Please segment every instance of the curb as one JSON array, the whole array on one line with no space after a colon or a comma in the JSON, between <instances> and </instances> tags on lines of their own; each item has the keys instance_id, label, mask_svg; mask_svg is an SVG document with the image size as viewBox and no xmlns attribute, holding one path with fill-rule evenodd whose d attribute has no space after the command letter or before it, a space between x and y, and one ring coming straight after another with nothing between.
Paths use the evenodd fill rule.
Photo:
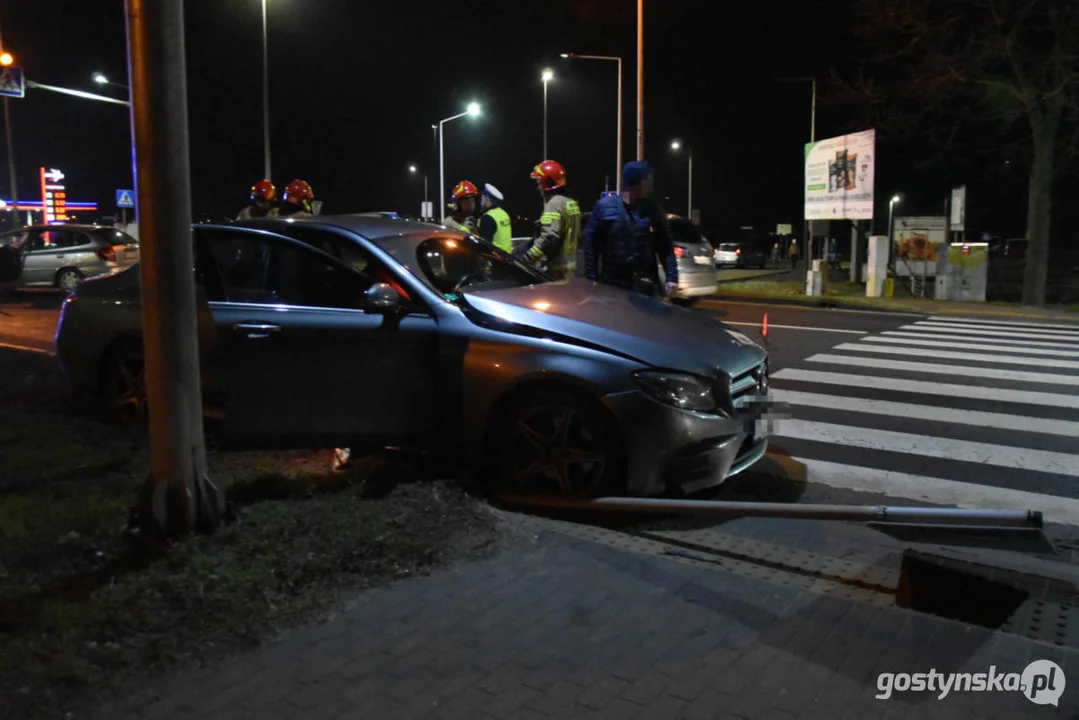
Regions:
<instances>
[{"instance_id":1,"label":"curb","mask_svg":"<svg viewBox=\"0 0 1079 720\"><path fill-rule=\"evenodd\" d=\"M927 316L934 315L951 315L1011 317L1047 321L1057 321L1062 320L1079 328L1079 318L1073 313L1062 312L1036 313L1008 309L994 310L986 308L960 308L948 307L929 309L906 307L872 306L845 302L840 299L820 299L780 298L764 296L753 296L716 293L701 300L711 300L797 307L808 307L854 311Z\"/></svg>"}]
</instances>

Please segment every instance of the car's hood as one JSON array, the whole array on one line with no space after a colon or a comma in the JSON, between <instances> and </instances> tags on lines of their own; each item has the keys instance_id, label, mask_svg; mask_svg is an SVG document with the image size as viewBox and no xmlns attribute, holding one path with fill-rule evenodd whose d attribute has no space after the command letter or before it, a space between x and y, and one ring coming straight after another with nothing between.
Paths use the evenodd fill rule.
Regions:
<instances>
[{"instance_id":1,"label":"car's hood","mask_svg":"<svg viewBox=\"0 0 1079 720\"><path fill-rule=\"evenodd\" d=\"M520 288L467 292L464 296L466 303L478 313L501 320L500 326L510 332L536 330L569 343L602 347L648 365L713 376L720 372L736 375L758 364L767 355L762 348L745 336L729 329L704 313L683 308L629 291L574 277L568 280Z\"/></svg>"}]
</instances>

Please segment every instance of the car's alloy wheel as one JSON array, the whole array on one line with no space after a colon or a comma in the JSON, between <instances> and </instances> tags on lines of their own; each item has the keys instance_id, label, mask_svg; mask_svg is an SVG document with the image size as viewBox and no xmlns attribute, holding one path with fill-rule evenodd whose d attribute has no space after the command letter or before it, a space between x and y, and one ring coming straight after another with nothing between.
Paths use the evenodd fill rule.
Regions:
<instances>
[{"instance_id":1,"label":"car's alloy wheel","mask_svg":"<svg viewBox=\"0 0 1079 720\"><path fill-rule=\"evenodd\" d=\"M57 277L57 287L66 293L73 292L82 279L82 275L76 270L72 269L68 269L60 272Z\"/></svg>"},{"instance_id":2,"label":"car's alloy wheel","mask_svg":"<svg viewBox=\"0 0 1079 720\"><path fill-rule=\"evenodd\" d=\"M142 349L133 343L124 346L111 353L107 362L103 386L110 410L116 419L126 424L141 424L146 422L148 415L145 364Z\"/></svg>"},{"instance_id":3,"label":"car's alloy wheel","mask_svg":"<svg viewBox=\"0 0 1079 720\"><path fill-rule=\"evenodd\" d=\"M595 401L572 391L546 387L518 398L500 420L496 434L497 481L501 488L512 492L548 494L554 493L575 497L595 497L620 491L624 487L623 450L619 434L606 410Z\"/></svg>"}]
</instances>

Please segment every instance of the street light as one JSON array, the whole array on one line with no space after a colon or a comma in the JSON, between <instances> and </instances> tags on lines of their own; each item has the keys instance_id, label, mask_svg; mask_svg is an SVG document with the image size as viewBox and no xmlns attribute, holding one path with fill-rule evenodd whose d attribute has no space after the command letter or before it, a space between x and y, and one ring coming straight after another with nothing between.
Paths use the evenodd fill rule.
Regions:
<instances>
[{"instance_id":1,"label":"street light","mask_svg":"<svg viewBox=\"0 0 1079 720\"><path fill-rule=\"evenodd\" d=\"M622 64L622 58L614 56L584 55L573 53L562 53L563 58L613 61L617 62L617 130L616 134L617 140L616 171L615 175L616 181L616 189L620 193L622 188L623 146L623 123L622 116L623 108L622 93L623 87Z\"/></svg>"},{"instance_id":2,"label":"street light","mask_svg":"<svg viewBox=\"0 0 1079 720\"><path fill-rule=\"evenodd\" d=\"M692 190L693 174L693 160L691 148L686 147L686 151L688 156L688 215L687 217L692 221L693 217ZM678 140L673 140L670 146L673 151L677 152L681 150L683 144Z\"/></svg>"},{"instance_id":3,"label":"street light","mask_svg":"<svg viewBox=\"0 0 1079 720\"><path fill-rule=\"evenodd\" d=\"M542 157L545 161L548 157L548 85L555 75L551 69L546 69L542 72L543 92L543 153Z\"/></svg>"},{"instance_id":4,"label":"street light","mask_svg":"<svg viewBox=\"0 0 1079 720\"><path fill-rule=\"evenodd\" d=\"M125 91L129 91L129 88L125 85L110 81L102 72L95 72L92 77L93 81L97 84L102 85L110 85L124 89Z\"/></svg>"},{"instance_id":5,"label":"street light","mask_svg":"<svg viewBox=\"0 0 1079 720\"><path fill-rule=\"evenodd\" d=\"M0 53L0 65L5 67L9 66L13 64L14 60L13 56L9 52Z\"/></svg>"},{"instance_id":6,"label":"street light","mask_svg":"<svg viewBox=\"0 0 1079 720\"><path fill-rule=\"evenodd\" d=\"M12 200L12 229L20 228L18 209L18 195L16 181L16 171L14 155L14 146L9 101L9 97L4 95L4 114L8 162L9 178ZM14 58L11 53L2 50L2 40L0 40L0 66L7 67L14 63Z\"/></svg>"},{"instance_id":7,"label":"street light","mask_svg":"<svg viewBox=\"0 0 1079 720\"><path fill-rule=\"evenodd\" d=\"M428 177L426 172L424 172L424 210L426 210L428 203ZM409 173L416 175L419 171L416 165L414 164L409 166Z\"/></svg>"},{"instance_id":8,"label":"street light","mask_svg":"<svg viewBox=\"0 0 1079 720\"><path fill-rule=\"evenodd\" d=\"M893 237L894 235L894 207L902 201L901 195L897 194L890 199L889 204L888 239L889 237L889 258L891 261L892 254L891 249L894 245Z\"/></svg>"},{"instance_id":9,"label":"street light","mask_svg":"<svg viewBox=\"0 0 1079 720\"><path fill-rule=\"evenodd\" d=\"M817 82L815 77L790 77L786 78L777 78L775 82L794 83L800 83L807 82L811 84L812 91L811 102L811 113L810 144L815 143L816 114L817 96ZM813 238L811 236L811 223L808 219L804 219L805 246L809 254L807 257L807 273L809 266L809 261L812 257Z\"/></svg>"},{"instance_id":10,"label":"street light","mask_svg":"<svg viewBox=\"0 0 1079 720\"><path fill-rule=\"evenodd\" d=\"M268 59L268 44L267 11L266 0L261 0L263 54L263 103L264 125L264 177L271 180L270 118L269 107L269 82Z\"/></svg>"},{"instance_id":11,"label":"street light","mask_svg":"<svg viewBox=\"0 0 1079 720\"><path fill-rule=\"evenodd\" d=\"M474 117L479 116L481 112L481 106L476 102L470 102L466 107L466 111L439 121L438 126L439 162L440 187L439 190L440 206L444 208L444 203L446 202L445 187L444 164L444 135L443 126L447 123L465 116Z\"/></svg>"}]
</instances>

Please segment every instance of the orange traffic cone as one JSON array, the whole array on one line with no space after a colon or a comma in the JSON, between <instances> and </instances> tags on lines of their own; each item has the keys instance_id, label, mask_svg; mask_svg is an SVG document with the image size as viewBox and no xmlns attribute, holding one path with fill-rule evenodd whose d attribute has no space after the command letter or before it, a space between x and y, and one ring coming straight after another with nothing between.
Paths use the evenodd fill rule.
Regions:
<instances>
[{"instance_id":1,"label":"orange traffic cone","mask_svg":"<svg viewBox=\"0 0 1079 720\"><path fill-rule=\"evenodd\" d=\"M763 317L761 333L763 338L767 338L768 332L768 316L766 312Z\"/></svg>"}]
</instances>

